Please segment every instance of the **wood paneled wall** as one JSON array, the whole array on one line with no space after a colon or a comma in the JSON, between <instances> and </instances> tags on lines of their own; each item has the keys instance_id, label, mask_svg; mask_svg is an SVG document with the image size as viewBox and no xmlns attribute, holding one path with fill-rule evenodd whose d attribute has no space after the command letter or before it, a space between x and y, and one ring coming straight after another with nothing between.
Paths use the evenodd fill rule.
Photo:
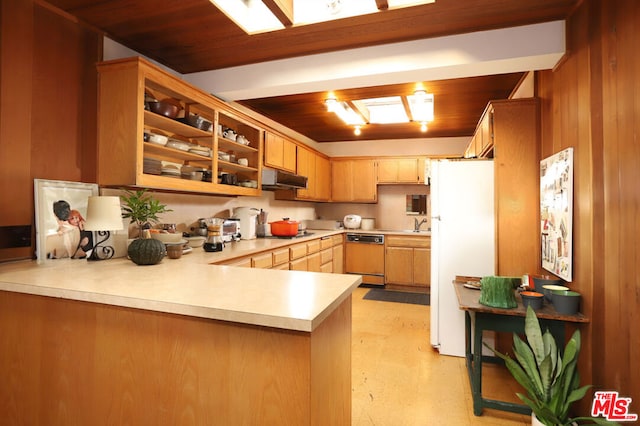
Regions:
<instances>
[{"instance_id":1,"label":"wood paneled wall","mask_svg":"<svg viewBox=\"0 0 640 426\"><path fill-rule=\"evenodd\" d=\"M637 165L640 155L640 59L636 46L640 40L640 2L633 0L590 0L582 3L567 24L568 56L556 70L539 73L537 80L537 94L542 100L542 158L567 147L574 147L574 183L574 281L569 285L583 294L583 311L592 321L583 330L583 350L580 362L583 382L594 384L594 390L616 390L623 396L633 398L632 412L640 413L640 370L634 365L640 357L640 312L640 256L638 248L640 201L640 172ZM588 413L591 400L587 398L581 402L581 413Z\"/></svg>"},{"instance_id":2,"label":"wood paneled wall","mask_svg":"<svg viewBox=\"0 0 640 426\"><path fill-rule=\"evenodd\" d=\"M0 197L3 203L0 213L0 226L34 225L33 178L46 179L95 182L96 157L97 81L96 62L100 60L102 49L102 36L44 7L36 0L4 1L0 3L0 183ZM0 260L33 257L35 229L32 235L32 247L15 249L0 249Z\"/></svg>"}]
</instances>

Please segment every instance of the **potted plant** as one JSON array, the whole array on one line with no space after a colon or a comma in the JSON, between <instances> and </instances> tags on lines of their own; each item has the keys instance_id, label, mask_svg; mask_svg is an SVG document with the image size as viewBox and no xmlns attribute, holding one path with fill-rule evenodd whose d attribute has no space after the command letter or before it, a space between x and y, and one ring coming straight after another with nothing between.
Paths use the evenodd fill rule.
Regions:
<instances>
[{"instance_id":1,"label":"potted plant","mask_svg":"<svg viewBox=\"0 0 640 426\"><path fill-rule=\"evenodd\" d=\"M577 423L606 425L617 424L602 418L584 417L569 418L570 410L572 404L584 397L590 385L580 386L580 380L577 365L581 342L580 330L576 330L565 346L564 353L560 352L550 331L546 330L543 335L538 319L533 309L528 306L525 321L526 343L514 332L514 349L515 360L490 348L495 354L505 362L507 368L519 384L526 390L526 394L517 393L518 397L528 406L532 409L532 425L540 424L550 426L579 424Z\"/></svg>"},{"instance_id":2,"label":"potted plant","mask_svg":"<svg viewBox=\"0 0 640 426\"><path fill-rule=\"evenodd\" d=\"M136 191L124 190L125 194L120 197L123 203L122 209L123 211L122 218L129 218L131 224L135 224L137 234L141 234L141 231L150 227L151 223L155 223L159 221L158 215L164 213L173 211L162 204L156 199L149 195L147 189L142 189ZM130 235L135 234L130 232Z\"/></svg>"},{"instance_id":3,"label":"potted plant","mask_svg":"<svg viewBox=\"0 0 640 426\"><path fill-rule=\"evenodd\" d=\"M123 204L122 209L122 214L123 218L129 218L131 224L135 224L138 238L132 241L128 246L127 253L130 259L135 263L139 265L151 265L160 262L166 254L166 247L161 241L150 238L150 234L148 230L152 222L159 222L158 214L173 211L148 194L146 189L134 191L125 190L125 195L121 196Z\"/></svg>"}]
</instances>

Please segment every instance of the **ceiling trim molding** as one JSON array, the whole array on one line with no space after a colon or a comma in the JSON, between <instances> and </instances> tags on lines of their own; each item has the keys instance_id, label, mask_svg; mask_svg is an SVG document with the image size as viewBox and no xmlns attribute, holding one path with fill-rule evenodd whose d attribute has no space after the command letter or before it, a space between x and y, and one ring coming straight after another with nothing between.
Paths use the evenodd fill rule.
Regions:
<instances>
[{"instance_id":1,"label":"ceiling trim molding","mask_svg":"<svg viewBox=\"0 0 640 426\"><path fill-rule=\"evenodd\" d=\"M216 70L185 74L185 80L227 101L352 88L404 83L414 81L426 81L548 69L552 69L565 53L565 21L554 21L544 23L407 42L382 45L300 57Z\"/></svg>"}]
</instances>

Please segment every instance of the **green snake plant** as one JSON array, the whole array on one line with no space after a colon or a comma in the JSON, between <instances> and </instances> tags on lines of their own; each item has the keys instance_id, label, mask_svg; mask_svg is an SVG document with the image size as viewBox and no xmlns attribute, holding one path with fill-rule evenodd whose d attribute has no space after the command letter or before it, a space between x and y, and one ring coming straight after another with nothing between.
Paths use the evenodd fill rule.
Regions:
<instances>
[{"instance_id":1,"label":"green snake plant","mask_svg":"<svg viewBox=\"0 0 640 426\"><path fill-rule=\"evenodd\" d=\"M520 393L515 393L533 412L539 421L548 426L584 423L608 425L616 424L603 418L583 417L570 418L570 408L573 403L583 398L591 385L580 386L580 379L577 366L581 343L580 331L576 330L566 345L563 354L559 351L551 332L547 329L543 334L538 320L533 309L528 307L525 319L525 333L527 342L523 341L515 332L513 348L515 359L489 348L500 358L505 362L506 367L519 384L526 390L526 394Z\"/></svg>"}]
</instances>

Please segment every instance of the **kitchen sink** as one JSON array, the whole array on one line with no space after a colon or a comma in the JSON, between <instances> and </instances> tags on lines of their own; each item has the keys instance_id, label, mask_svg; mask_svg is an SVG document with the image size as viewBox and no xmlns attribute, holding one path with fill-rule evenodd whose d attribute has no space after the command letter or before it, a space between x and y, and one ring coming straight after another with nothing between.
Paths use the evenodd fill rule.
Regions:
<instances>
[{"instance_id":1,"label":"kitchen sink","mask_svg":"<svg viewBox=\"0 0 640 426\"><path fill-rule=\"evenodd\" d=\"M390 232L399 233L422 234L430 234L432 230L428 229L422 229L418 231L416 231L412 229L407 229L403 230L378 230L379 232L386 233L384 232L392 233Z\"/></svg>"}]
</instances>

